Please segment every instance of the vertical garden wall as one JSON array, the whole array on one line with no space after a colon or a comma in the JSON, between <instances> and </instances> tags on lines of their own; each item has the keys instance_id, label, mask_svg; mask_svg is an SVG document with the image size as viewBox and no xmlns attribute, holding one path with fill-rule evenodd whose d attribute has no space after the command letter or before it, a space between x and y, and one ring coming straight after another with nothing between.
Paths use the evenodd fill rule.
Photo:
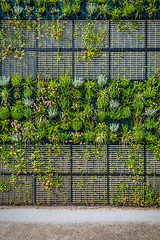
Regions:
<instances>
[{"instance_id":1,"label":"vertical garden wall","mask_svg":"<svg viewBox=\"0 0 160 240\"><path fill-rule=\"evenodd\" d=\"M0 70L0 198L0 204L111 204L148 206L160 204L160 92L160 34L159 1L145 1L141 0L133 1L61 1L35 1L30 0L20 1L2 1L0 12L0 49L1 53Z\"/></svg>"}]
</instances>

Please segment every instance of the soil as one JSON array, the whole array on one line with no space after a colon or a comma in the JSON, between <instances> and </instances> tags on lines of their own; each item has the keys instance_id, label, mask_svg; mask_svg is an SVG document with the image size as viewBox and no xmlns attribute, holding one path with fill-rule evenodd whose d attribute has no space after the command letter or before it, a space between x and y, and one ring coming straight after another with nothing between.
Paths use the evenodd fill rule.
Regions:
<instances>
[{"instance_id":1,"label":"soil","mask_svg":"<svg viewBox=\"0 0 160 240\"><path fill-rule=\"evenodd\" d=\"M37 240L75 240L88 240L92 239L95 240L99 239L110 240L110 239L117 240L125 239L134 240L160 240L160 223L158 213L160 217L160 210L155 208L138 208L102 207L64 207L59 206L55 207L43 206L0 206L0 239L11 240L17 239L24 240L28 240L32 239ZM110 214L117 213L117 219L119 214L122 214L122 220L127 211L128 216L131 216L133 212L135 216L135 222L132 216L130 221L121 223L120 220L116 221L115 217L109 221L99 221L98 217L96 222L95 218L96 214L107 212L107 210ZM77 212L77 217L75 221L62 221L62 215L58 217L58 214L56 217L60 219L58 223L55 223L54 216L52 221L50 216L47 221L47 214L50 213L63 214L64 211L65 215L67 211L71 215ZM78 221L79 212L89 214L94 216L92 221L87 217L85 222ZM144 221L139 222L139 218L136 218L136 214L140 214L138 213L146 214ZM29 212L33 212L27 216L24 215L24 219L19 216L22 209L22 213ZM34 216L40 211L41 213L40 217L36 220L32 221ZM157 218L155 222L153 217L154 213ZM149 220L146 218L149 218L150 214L152 215Z\"/></svg>"}]
</instances>

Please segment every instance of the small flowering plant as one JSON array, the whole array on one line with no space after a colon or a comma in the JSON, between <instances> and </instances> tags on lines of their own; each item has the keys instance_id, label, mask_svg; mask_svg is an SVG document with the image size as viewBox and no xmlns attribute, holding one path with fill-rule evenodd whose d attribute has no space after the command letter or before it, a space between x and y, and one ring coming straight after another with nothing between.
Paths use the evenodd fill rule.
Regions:
<instances>
[{"instance_id":1,"label":"small flowering plant","mask_svg":"<svg viewBox=\"0 0 160 240\"><path fill-rule=\"evenodd\" d=\"M17 120L15 120L11 122L11 127L12 141L18 142L22 140L25 135L25 129L21 123Z\"/></svg>"},{"instance_id":2,"label":"small flowering plant","mask_svg":"<svg viewBox=\"0 0 160 240\"><path fill-rule=\"evenodd\" d=\"M47 110L47 105L48 101L47 103L43 103L46 101L43 101L43 102L38 99L35 100L37 100L36 104L34 101L34 103L31 107L36 118L38 118L38 119L46 116ZM48 106L50 106L49 104Z\"/></svg>"},{"instance_id":3,"label":"small flowering plant","mask_svg":"<svg viewBox=\"0 0 160 240\"><path fill-rule=\"evenodd\" d=\"M146 109L145 110L145 115L149 117L151 117L155 115L157 111L157 103L153 102L153 105L150 105L152 106Z\"/></svg>"},{"instance_id":4,"label":"small flowering plant","mask_svg":"<svg viewBox=\"0 0 160 240\"><path fill-rule=\"evenodd\" d=\"M73 133L75 132L70 133L72 134L73 143L75 144L78 143L83 144L83 139L84 133L77 132Z\"/></svg>"},{"instance_id":5,"label":"small flowering plant","mask_svg":"<svg viewBox=\"0 0 160 240\"><path fill-rule=\"evenodd\" d=\"M49 83L49 84L46 90L47 92L47 96L49 101L51 101L51 102L55 109L56 106L57 108L58 106L58 101L60 97L60 84L59 84L56 82L51 80Z\"/></svg>"}]
</instances>

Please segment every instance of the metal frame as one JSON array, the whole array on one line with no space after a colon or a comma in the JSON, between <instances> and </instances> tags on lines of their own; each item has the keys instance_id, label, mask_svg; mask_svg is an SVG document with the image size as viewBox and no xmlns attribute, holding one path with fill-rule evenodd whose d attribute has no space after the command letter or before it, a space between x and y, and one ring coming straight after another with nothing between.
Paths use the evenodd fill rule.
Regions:
<instances>
[{"instance_id":1,"label":"metal frame","mask_svg":"<svg viewBox=\"0 0 160 240\"><path fill-rule=\"evenodd\" d=\"M66 204L69 205L78 205L80 204L75 204L73 200L73 177L83 176L86 177L95 177L93 176L101 177L105 177L106 180L107 178L107 194L106 199L109 205L111 204L110 199L110 192L111 188L110 183L110 177L120 177L120 176L124 177L137 176L144 177L142 181L144 185L144 202L145 200L145 194L146 196L145 188L146 178L151 176L158 177L160 178L160 172L158 173L147 173L146 168L146 151L149 151L146 149L146 145L142 146L143 153L144 159L143 164L144 162L144 169L143 167L144 172L143 174L125 173L124 170L118 173L117 169L113 172L112 173L111 167L109 163L109 159L112 154L109 149L109 146L114 146L113 144L109 144L105 145L107 150L106 161L105 165L107 166L107 170L101 173L97 171L98 172L74 172L73 167L74 164L75 166L75 162L73 162L73 148L77 146L71 144L69 148L68 149L70 152L70 162L69 160L70 167L69 172L58 172L58 175L63 177L67 176L70 177L70 202ZM32 198L32 204L37 204L37 201L38 187L36 183L36 179L38 179L38 174L30 172L26 173L19 173L19 176L30 176L33 178L32 187ZM3 176L10 176L14 173L6 171L8 172L5 172L1 171L0 175ZM40 175L45 176L45 172L42 172ZM53 176L57 174L57 172L53 172ZM104 204L96 203L96 205L102 205ZM43 146L44 151L45 150L45 146ZM123 145L117 145L120 147ZM101 146L99 147L103 147L105 146ZM9 192L8 195L9 197Z\"/></svg>"},{"instance_id":2,"label":"metal frame","mask_svg":"<svg viewBox=\"0 0 160 240\"><path fill-rule=\"evenodd\" d=\"M116 52L144 52L145 56L145 62L144 60L145 66L145 80L149 79L148 78L148 62L147 60L148 56L148 52L160 52L160 48L156 47L157 48L150 48L147 46L148 26L148 21L146 18L145 23L145 44L144 48L120 48L122 47L118 48L111 47L111 23L112 22L108 21L109 25L109 30L108 28L109 33L108 40L109 41L108 46L107 48L103 48L102 47L101 52L105 52L108 53L109 57L108 62L108 72L109 82L111 79L111 53ZM72 35L71 42L72 40L71 46L73 47L69 48L59 48L59 52L71 52L72 60L71 64L72 68L72 78L74 79L75 74L74 63L74 56L76 52L80 52L84 50L84 48L75 48L74 41L74 36L75 30L74 25L75 20L70 20L72 23ZM38 60L38 52L57 52L58 50L58 48L57 47L51 48L39 48L38 45L38 38L37 40L38 35L37 28L36 30L36 48L23 48L23 50L30 52L35 52L36 54L36 76L37 78ZM137 79L131 79L131 81L137 81ZM1 21L0 23L1 25Z\"/></svg>"}]
</instances>

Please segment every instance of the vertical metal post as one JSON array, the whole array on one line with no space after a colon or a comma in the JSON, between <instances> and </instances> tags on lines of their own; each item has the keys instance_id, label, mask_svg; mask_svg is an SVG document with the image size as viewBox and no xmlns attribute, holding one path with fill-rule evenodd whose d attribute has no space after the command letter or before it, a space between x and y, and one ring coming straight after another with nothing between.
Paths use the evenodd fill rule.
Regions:
<instances>
[{"instance_id":1,"label":"vertical metal post","mask_svg":"<svg viewBox=\"0 0 160 240\"><path fill-rule=\"evenodd\" d=\"M144 203L145 201L146 189L145 191L146 187L146 145L144 145Z\"/></svg>"},{"instance_id":2,"label":"vertical metal post","mask_svg":"<svg viewBox=\"0 0 160 240\"><path fill-rule=\"evenodd\" d=\"M72 145L71 143L70 150L70 155L71 159L70 166L70 172L71 176L70 174L71 178L71 187L70 185L71 189L71 205L73 200L72 197L73 199L72 185Z\"/></svg>"},{"instance_id":3,"label":"vertical metal post","mask_svg":"<svg viewBox=\"0 0 160 240\"><path fill-rule=\"evenodd\" d=\"M111 24L109 19L109 47L108 45L109 49L109 82L110 80L110 72L111 68L110 63L110 43L111 35L110 37L111 33Z\"/></svg>"},{"instance_id":4,"label":"vertical metal post","mask_svg":"<svg viewBox=\"0 0 160 240\"><path fill-rule=\"evenodd\" d=\"M33 201L34 199L34 204L36 204L36 175L33 175L33 184L34 184L33 188L34 192L33 190L34 197Z\"/></svg>"},{"instance_id":5,"label":"vertical metal post","mask_svg":"<svg viewBox=\"0 0 160 240\"><path fill-rule=\"evenodd\" d=\"M38 64L38 38L37 25L37 19L36 22L36 80L37 78Z\"/></svg>"},{"instance_id":6,"label":"vertical metal post","mask_svg":"<svg viewBox=\"0 0 160 240\"><path fill-rule=\"evenodd\" d=\"M148 25L147 20L146 18L145 31L145 80L147 80L148 79L147 74L147 63L148 65L147 60L147 40L148 36L147 31L147 27Z\"/></svg>"},{"instance_id":7,"label":"vertical metal post","mask_svg":"<svg viewBox=\"0 0 160 240\"><path fill-rule=\"evenodd\" d=\"M109 205L109 144L107 144L107 201Z\"/></svg>"},{"instance_id":8,"label":"vertical metal post","mask_svg":"<svg viewBox=\"0 0 160 240\"><path fill-rule=\"evenodd\" d=\"M0 76L2 76L2 61L0 61ZM2 20L0 18L0 30L2 26ZM2 42L0 42L1 46L2 44ZM1 49L0 51L0 56L1 54Z\"/></svg>"},{"instance_id":9,"label":"vertical metal post","mask_svg":"<svg viewBox=\"0 0 160 240\"><path fill-rule=\"evenodd\" d=\"M74 81L74 20L72 20L72 78Z\"/></svg>"}]
</instances>

